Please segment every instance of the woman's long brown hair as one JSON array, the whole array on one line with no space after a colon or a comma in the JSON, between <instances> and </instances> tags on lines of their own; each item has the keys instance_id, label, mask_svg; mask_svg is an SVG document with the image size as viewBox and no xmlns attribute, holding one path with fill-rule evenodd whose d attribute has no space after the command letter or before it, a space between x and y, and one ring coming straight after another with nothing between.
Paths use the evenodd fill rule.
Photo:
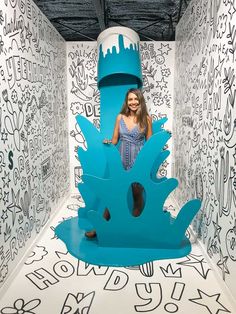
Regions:
<instances>
[{"instance_id":1,"label":"woman's long brown hair","mask_svg":"<svg viewBox=\"0 0 236 314\"><path fill-rule=\"evenodd\" d=\"M136 123L139 125L140 129L144 129L147 128L147 118L148 114L145 100L143 94L140 89L131 88L133 89L129 89L126 94L124 103L121 109L120 113L126 116L129 116L130 112L128 105L128 99L129 93L132 93L136 95L138 99L140 106L136 114L137 119Z\"/></svg>"}]
</instances>

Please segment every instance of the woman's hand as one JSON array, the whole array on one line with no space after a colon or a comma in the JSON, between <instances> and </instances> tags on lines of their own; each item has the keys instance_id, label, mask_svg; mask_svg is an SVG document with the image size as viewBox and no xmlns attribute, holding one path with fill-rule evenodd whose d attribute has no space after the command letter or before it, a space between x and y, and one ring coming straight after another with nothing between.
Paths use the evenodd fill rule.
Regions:
<instances>
[{"instance_id":1,"label":"woman's hand","mask_svg":"<svg viewBox=\"0 0 236 314\"><path fill-rule=\"evenodd\" d=\"M109 144L107 145L112 144L112 140L106 139L104 139L103 142L105 144Z\"/></svg>"}]
</instances>

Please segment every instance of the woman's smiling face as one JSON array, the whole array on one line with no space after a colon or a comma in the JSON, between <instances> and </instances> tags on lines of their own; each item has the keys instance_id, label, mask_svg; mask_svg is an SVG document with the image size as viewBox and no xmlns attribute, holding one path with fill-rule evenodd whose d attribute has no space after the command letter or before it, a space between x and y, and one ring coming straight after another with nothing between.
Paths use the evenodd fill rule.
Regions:
<instances>
[{"instance_id":1,"label":"woman's smiling face","mask_svg":"<svg viewBox=\"0 0 236 314\"><path fill-rule=\"evenodd\" d=\"M133 93L132 92L128 94L128 98L127 101L128 107L130 110L131 111L136 112L139 108L140 106L138 97Z\"/></svg>"}]
</instances>

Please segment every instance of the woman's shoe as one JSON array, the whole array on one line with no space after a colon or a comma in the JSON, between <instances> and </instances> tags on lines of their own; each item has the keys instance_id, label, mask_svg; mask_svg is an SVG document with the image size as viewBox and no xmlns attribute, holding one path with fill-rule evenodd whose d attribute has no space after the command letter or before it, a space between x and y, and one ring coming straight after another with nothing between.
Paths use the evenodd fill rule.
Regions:
<instances>
[{"instance_id":1,"label":"woman's shoe","mask_svg":"<svg viewBox=\"0 0 236 314\"><path fill-rule=\"evenodd\" d=\"M95 230L93 230L85 232L85 236L90 239L95 238L97 235Z\"/></svg>"},{"instance_id":2,"label":"woman's shoe","mask_svg":"<svg viewBox=\"0 0 236 314\"><path fill-rule=\"evenodd\" d=\"M136 217L140 216L141 212L141 210L137 208L133 209L133 211L132 215L135 217Z\"/></svg>"}]
</instances>

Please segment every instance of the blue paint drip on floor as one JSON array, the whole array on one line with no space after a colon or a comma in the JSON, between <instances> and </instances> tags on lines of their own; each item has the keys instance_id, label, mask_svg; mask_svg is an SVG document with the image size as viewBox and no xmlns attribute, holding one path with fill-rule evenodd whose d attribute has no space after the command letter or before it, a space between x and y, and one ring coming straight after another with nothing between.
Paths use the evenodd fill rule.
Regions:
<instances>
[{"instance_id":1,"label":"blue paint drip on floor","mask_svg":"<svg viewBox=\"0 0 236 314\"><path fill-rule=\"evenodd\" d=\"M84 233L87 229L88 225L87 221L78 222L78 216L64 221L56 227L55 232L58 237L65 243L68 250L71 255L87 263L102 266L124 267L129 266L140 265L155 260L179 258L188 255L191 251L191 245L188 239L185 237L182 242L182 247L173 249L169 248L148 248L110 247L102 247L98 245L97 239L87 239L84 235ZM84 229L79 226L83 225Z\"/></svg>"}]
</instances>

